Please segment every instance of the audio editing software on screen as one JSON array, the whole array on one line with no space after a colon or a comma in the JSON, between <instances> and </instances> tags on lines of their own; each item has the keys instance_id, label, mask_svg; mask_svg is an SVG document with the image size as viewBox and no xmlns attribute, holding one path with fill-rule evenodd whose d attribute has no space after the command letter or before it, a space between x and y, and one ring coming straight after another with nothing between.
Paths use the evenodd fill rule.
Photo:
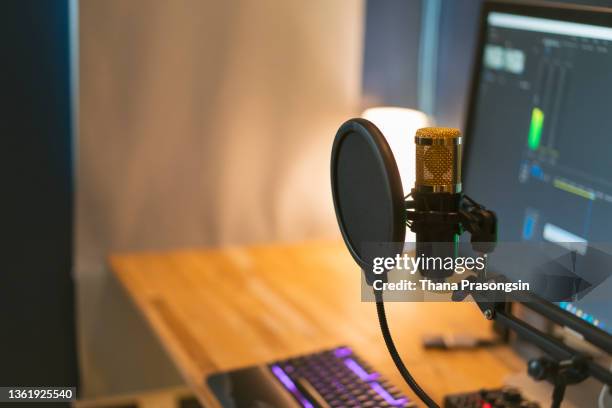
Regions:
<instances>
[{"instance_id":1,"label":"audio editing software on screen","mask_svg":"<svg viewBox=\"0 0 612 408\"><path fill-rule=\"evenodd\" d=\"M468 141L471 145L465 177L466 191L480 199L500 215L500 241L546 241L561 244L573 242L581 255L588 257L586 243L610 242L612 237L612 75L612 28L493 12L489 16L479 82L477 86L476 104ZM612 324L612 305L600 301L590 302L586 299L575 302L561 302L560 307L609 332ZM605 283L594 290L610 292L612 287Z\"/></svg>"}]
</instances>

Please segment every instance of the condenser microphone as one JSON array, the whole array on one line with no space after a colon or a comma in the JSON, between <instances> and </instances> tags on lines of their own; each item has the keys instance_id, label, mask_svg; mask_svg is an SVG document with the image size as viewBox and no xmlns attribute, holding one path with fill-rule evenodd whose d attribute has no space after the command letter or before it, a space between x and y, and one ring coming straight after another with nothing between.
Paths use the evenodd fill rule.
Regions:
<instances>
[{"instance_id":1,"label":"condenser microphone","mask_svg":"<svg viewBox=\"0 0 612 408\"><path fill-rule=\"evenodd\" d=\"M411 193L415 213L420 214L411 222L411 230L416 233L416 254L441 260L447 257L456 257L458 249L458 239L462 231L458 216L462 199L461 171L462 139L460 131L454 128L438 127L419 128L415 134L416 154L416 183ZM442 279L451 277L454 271L445 268L435 262L428 266L421 268L421 274L430 279Z\"/></svg>"},{"instance_id":2,"label":"condenser microphone","mask_svg":"<svg viewBox=\"0 0 612 408\"><path fill-rule=\"evenodd\" d=\"M417 255L436 256L443 255L456 256L458 238L464 228L471 233L473 247L480 252L487 253L493 250L497 235L496 215L462 193L461 182L461 135L459 130L450 128L424 128L418 130L415 137L416 149L416 183L409 195L405 197L397 165L385 137L374 124L364 119L357 118L346 121L339 129L333 143L331 159L331 185L335 212L343 239L351 255L364 272L368 284L372 285L377 276L371 273L376 258L402 255L407 225L417 235ZM383 292L375 289L374 293L381 330L392 359L406 382L428 407L439 407L417 383L403 363L391 336L384 309ZM432 268L421 268L421 273L430 279L444 279L453 274L436 267ZM391 243L374 252L368 250L368 243Z\"/></svg>"},{"instance_id":3,"label":"condenser microphone","mask_svg":"<svg viewBox=\"0 0 612 408\"><path fill-rule=\"evenodd\" d=\"M428 127L418 129L415 136L416 152L416 173L415 190L420 193L431 193L438 200L446 194L460 194L462 189L461 180L461 169L462 139L460 129L441 127Z\"/></svg>"}]
</instances>

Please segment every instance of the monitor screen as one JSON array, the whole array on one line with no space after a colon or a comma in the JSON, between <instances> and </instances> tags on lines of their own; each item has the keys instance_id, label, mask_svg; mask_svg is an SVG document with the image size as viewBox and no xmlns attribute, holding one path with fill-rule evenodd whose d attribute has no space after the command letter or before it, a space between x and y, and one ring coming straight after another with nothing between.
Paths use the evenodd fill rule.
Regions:
<instances>
[{"instance_id":1,"label":"monitor screen","mask_svg":"<svg viewBox=\"0 0 612 408\"><path fill-rule=\"evenodd\" d=\"M501 12L491 10L486 17L483 47L477 74L466 138L467 147L464 180L465 192L498 213L499 222L499 240L509 242L544 241L561 245L568 242L586 244L577 246L580 256L585 256L589 242L612 242L612 28L601 26ZM574 301L558 302L561 308L612 334L612 303L601 301L612 293L612 282L608 279L592 291L600 293Z\"/></svg>"}]
</instances>

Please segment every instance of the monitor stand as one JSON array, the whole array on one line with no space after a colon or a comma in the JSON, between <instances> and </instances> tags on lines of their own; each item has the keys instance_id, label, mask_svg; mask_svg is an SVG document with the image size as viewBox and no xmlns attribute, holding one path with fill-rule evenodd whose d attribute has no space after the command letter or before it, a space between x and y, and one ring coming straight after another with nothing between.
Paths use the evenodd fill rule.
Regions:
<instances>
[{"instance_id":1,"label":"monitor stand","mask_svg":"<svg viewBox=\"0 0 612 408\"><path fill-rule=\"evenodd\" d=\"M580 339L576 333L567 329L555 329L546 318L531 312L525 308L519 306L514 309L517 315L532 326L548 332L555 332L556 336L563 338L565 343L580 351L592 356L597 360L608 361L603 354ZM504 385L519 389L526 398L540 403L543 408L550 405L553 389L552 384L546 381L536 381L528 376L526 365L524 371L509 375L504 381ZM567 386L562 408L597 407L600 393L603 385L593 378L588 378L579 384ZM530 359L543 353L533 345L519 339L514 336L509 343L511 347L526 363ZM607 361L606 366L611 365Z\"/></svg>"},{"instance_id":2,"label":"monitor stand","mask_svg":"<svg viewBox=\"0 0 612 408\"><path fill-rule=\"evenodd\" d=\"M550 404L553 387L550 383L543 381L536 382L525 372L512 374L505 378L504 383L505 386L514 387L520 390L524 397L532 401L538 402L543 407L548 407ZM597 407L598 402L598 398L602 388L602 384L591 378L590 378L579 384L568 386L563 403L563 408Z\"/></svg>"},{"instance_id":3,"label":"monitor stand","mask_svg":"<svg viewBox=\"0 0 612 408\"><path fill-rule=\"evenodd\" d=\"M520 390L526 398L540 403L541 407L547 407L550 405L553 389L552 384L546 381L536 381L527 374L526 367L524 371L512 374L506 377L504 381L504 385L514 387ZM602 388L602 384L593 378L589 378L582 383L568 386L562 406L566 408L598 407L598 398ZM516 339L510 342L514 350L524 359L525 363L531 358L541 354L541 352L535 346ZM527 314L522 317L528 319L529 323L537 327L544 327L544 319L540 316L535 316L532 314ZM573 346L581 345L572 340L574 338L565 336L566 342L570 341Z\"/></svg>"}]
</instances>

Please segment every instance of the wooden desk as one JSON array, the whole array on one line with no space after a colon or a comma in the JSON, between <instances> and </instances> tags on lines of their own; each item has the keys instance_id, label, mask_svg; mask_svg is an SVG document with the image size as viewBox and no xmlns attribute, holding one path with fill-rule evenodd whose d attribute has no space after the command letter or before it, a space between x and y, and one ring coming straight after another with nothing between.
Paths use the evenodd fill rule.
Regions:
<instances>
[{"instance_id":1,"label":"wooden desk","mask_svg":"<svg viewBox=\"0 0 612 408\"><path fill-rule=\"evenodd\" d=\"M186 381L206 407L218 406L204 383L204 379L209 373L265 362L340 344L350 344L390 380L410 395L414 396L402 380L388 355L381 336L373 303L362 303L360 299L360 273L342 243L327 243L277 245L115 255L109 259L113 270L159 338ZM442 400L443 394L501 385L504 376L510 372L524 369L524 363L507 347L459 352L424 351L421 346L421 336L426 333L473 331L486 335L490 328L474 304L426 303L387 303L389 323L399 350L409 368L427 391L437 400Z\"/></svg>"}]
</instances>

